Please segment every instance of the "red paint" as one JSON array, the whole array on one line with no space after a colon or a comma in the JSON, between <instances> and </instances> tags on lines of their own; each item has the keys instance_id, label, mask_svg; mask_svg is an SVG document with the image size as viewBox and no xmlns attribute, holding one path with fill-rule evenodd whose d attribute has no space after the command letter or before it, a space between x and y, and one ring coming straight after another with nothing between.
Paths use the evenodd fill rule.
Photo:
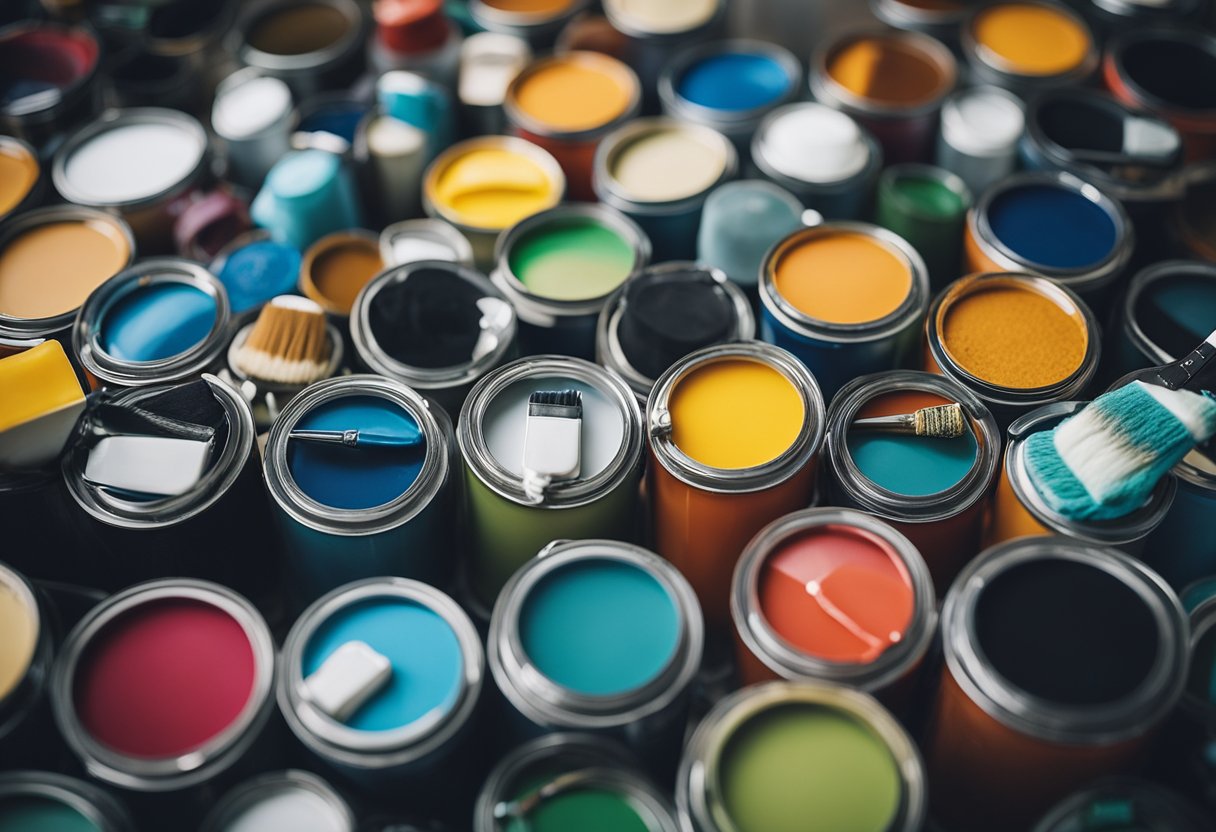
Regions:
<instances>
[{"instance_id":1,"label":"red paint","mask_svg":"<svg viewBox=\"0 0 1216 832\"><path fill-rule=\"evenodd\" d=\"M819 659L845 663L870 663L901 639L913 620L915 598L910 575L900 556L886 541L863 530L841 525L827 525L813 528L784 543L761 567L758 586L761 611L774 631L794 648Z\"/></svg>"},{"instance_id":2,"label":"red paint","mask_svg":"<svg viewBox=\"0 0 1216 832\"><path fill-rule=\"evenodd\" d=\"M169 599L144 604L117 617L93 638L83 655L75 677L75 703L81 723L93 738L117 752L143 758L172 758L197 749L232 724L250 699L255 679L254 653L249 639L239 623L225 611L199 600Z\"/></svg>"},{"instance_id":3,"label":"red paint","mask_svg":"<svg viewBox=\"0 0 1216 832\"><path fill-rule=\"evenodd\" d=\"M376 0L373 11L381 42L392 51L404 54L416 54L434 51L445 43L449 34L449 24L439 0Z\"/></svg>"},{"instance_id":4,"label":"red paint","mask_svg":"<svg viewBox=\"0 0 1216 832\"><path fill-rule=\"evenodd\" d=\"M99 50L97 42L83 30L54 26L45 26L17 32L4 40L0 68L8 77L36 80L63 88L68 87L90 73L98 62Z\"/></svg>"}]
</instances>

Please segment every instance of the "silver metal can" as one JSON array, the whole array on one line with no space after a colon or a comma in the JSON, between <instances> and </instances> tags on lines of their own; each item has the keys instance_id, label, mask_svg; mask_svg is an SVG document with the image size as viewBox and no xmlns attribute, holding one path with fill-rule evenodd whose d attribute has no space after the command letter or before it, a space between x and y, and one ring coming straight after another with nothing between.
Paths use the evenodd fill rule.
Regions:
<instances>
[{"instance_id":1,"label":"silver metal can","mask_svg":"<svg viewBox=\"0 0 1216 832\"><path fill-rule=\"evenodd\" d=\"M262 774L231 789L218 800L202 821L202 832L227 832L245 827L255 821L267 829L288 829L308 818L308 824L318 832L356 832L356 818L349 804L323 779L309 772L298 770L287 770Z\"/></svg>"}]
</instances>

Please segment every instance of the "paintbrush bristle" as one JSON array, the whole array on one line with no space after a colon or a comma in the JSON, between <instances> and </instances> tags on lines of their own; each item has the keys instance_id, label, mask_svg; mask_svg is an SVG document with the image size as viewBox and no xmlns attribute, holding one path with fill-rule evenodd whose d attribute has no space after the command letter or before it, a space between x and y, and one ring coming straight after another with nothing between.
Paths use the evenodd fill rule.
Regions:
<instances>
[{"instance_id":1,"label":"paintbrush bristle","mask_svg":"<svg viewBox=\"0 0 1216 832\"><path fill-rule=\"evenodd\" d=\"M252 379L281 384L307 384L321 379L326 372L331 350L324 310L316 303L306 298L295 296L278 296L264 306L244 343L235 353L234 360L237 369Z\"/></svg>"},{"instance_id":2,"label":"paintbrush bristle","mask_svg":"<svg viewBox=\"0 0 1216 832\"><path fill-rule=\"evenodd\" d=\"M915 430L915 435L936 438L956 438L965 434L966 426L961 405L954 403L950 404L923 408L914 412Z\"/></svg>"}]
</instances>

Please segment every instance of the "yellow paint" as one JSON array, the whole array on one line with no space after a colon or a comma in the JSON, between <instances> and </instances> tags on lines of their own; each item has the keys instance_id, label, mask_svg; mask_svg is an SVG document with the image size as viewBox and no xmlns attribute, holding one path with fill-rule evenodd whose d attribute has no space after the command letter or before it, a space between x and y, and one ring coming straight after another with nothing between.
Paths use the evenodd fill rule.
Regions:
<instances>
[{"instance_id":1,"label":"yellow paint","mask_svg":"<svg viewBox=\"0 0 1216 832\"><path fill-rule=\"evenodd\" d=\"M610 57L593 53L574 52L541 62L531 70L526 70L514 84L511 94L522 113L550 129L565 131L581 131L605 126L624 114L637 94L638 86L636 79L625 65Z\"/></svg>"},{"instance_id":2,"label":"yellow paint","mask_svg":"<svg viewBox=\"0 0 1216 832\"><path fill-rule=\"evenodd\" d=\"M555 205L559 195L550 176L539 163L525 155L508 150L493 148L474 149L452 160L436 177L433 192L436 205L444 215L461 225L490 230L502 230L525 218Z\"/></svg>"},{"instance_id":3,"label":"yellow paint","mask_svg":"<svg viewBox=\"0 0 1216 832\"><path fill-rule=\"evenodd\" d=\"M39 164L24 147L15 143L3 143L0 139L0 215L10 212L28 195L37 181L39 173Z\"/></svg>"},{"instance_id":4,"label":"yellow paint","mask_svg":"<svg viewBox=\"0 0 1216 832\"><path fill-rule=\"evenodd\" d=\"M720 179L726 166L724 148L716 146L698 132L677 127L662 127L629 140L616 154L610 164L612 177L619 183L620 188L630 199L640 202L663 202L679 200L705 192Z\"/></svg>"},{"instance_id":5,"label":"yellow paint","mask_svg":"<svg viewBox=\"0 0 1216 832\"><path fill-rule=\"evenodd\" d=\"M897 310L909 295L912 285L912 271L907 261L873 238L859 233L843 232L809 236L803 243L791 246L780 256L775 266L775 285L779 294L801 312L818 320L840 324L864 323L881 319Z\"/></svg>"},{"instance_id":6,"label":"yellow paint","mask_svg":"<svg viewBox=\"0 0 1216 832\"><path fill-rule=\"evenodd\" d=\"M805 411L799 391L787 377L767 364L745 358L725 358L705 363L695 368L676 384L671 393L669 405L673 430L672 439L677 448L697 462L719 469L744 469L764 464L783 454L797 439L805 420Z\"/></svg>"},{"instance_id":7,"label":"yellow paint","mask_svg":"<svg viewBox=\"0 0 1216 832\"><path fill-rule=\"evenodd\" d=\"M15 689L27 672L36 648L38 629L38 620L34 611L24 593L18 593L15 587L4 581L0 581L0 634L4 634L0 641L0 702Z\"/></svg>"},{"instance_id":8,"label":"yellow paint","mask_svg":"<svg viewBox=\"0 0 1216 832\"><path fill-rule=\"evenodd\" d=\"M61 344L55 340L49 340L28 350L0 359L0 431L4 431L65 407L84 402L84 393Z\"/></svg>"},{"instance_id":9,"label":"yellow paint","mask_svg":"<svg viewBox=\"0 0 1216 832\"><path fill-rule=\"evenodd\" d=\"M1021 75L1053 75L1067 72L1077 67L1084 61L1092 46L1090 34L1082 24L1064 11L1049 6L1029 3L1011 3L993 7L983 12L976 18L973 29L975 40L981 51L997 59L994 64Z\"/></svg>"}]
</instances>

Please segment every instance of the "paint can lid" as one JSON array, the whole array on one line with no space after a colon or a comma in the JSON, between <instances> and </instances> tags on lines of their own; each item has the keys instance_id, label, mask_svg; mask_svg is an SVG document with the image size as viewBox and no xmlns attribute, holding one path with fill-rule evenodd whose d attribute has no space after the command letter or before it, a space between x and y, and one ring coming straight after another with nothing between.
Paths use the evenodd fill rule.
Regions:
<instances>
[{"instance_id":1,"label":"paint can lid","mask_svg":"<svg viewBox=\"0 0 1216 832\"><path fill-rule=\"evenodd\" d=\"M995 86L977 86L955 93L943 105L941 117L942 138L952 147L963 152L979 156L1000 156L1011 154L1023 132L1025 119L1021 102L1013 94Z\"/></svg>"},{"instance_id":2,"label":"paint can lid","mask_svg":"<svg viewBox=\"0 0 1216 832\"><path fill-rule=\"evenodd\" d=\"M821 104L801 103L781 108L767 121L756 146L756 152L762 154L768 165L781 174L804 182L825 183L847 179L861 172L870 162L871 150L856 122L847 114Z\"/></svg>"}]
</instances>

